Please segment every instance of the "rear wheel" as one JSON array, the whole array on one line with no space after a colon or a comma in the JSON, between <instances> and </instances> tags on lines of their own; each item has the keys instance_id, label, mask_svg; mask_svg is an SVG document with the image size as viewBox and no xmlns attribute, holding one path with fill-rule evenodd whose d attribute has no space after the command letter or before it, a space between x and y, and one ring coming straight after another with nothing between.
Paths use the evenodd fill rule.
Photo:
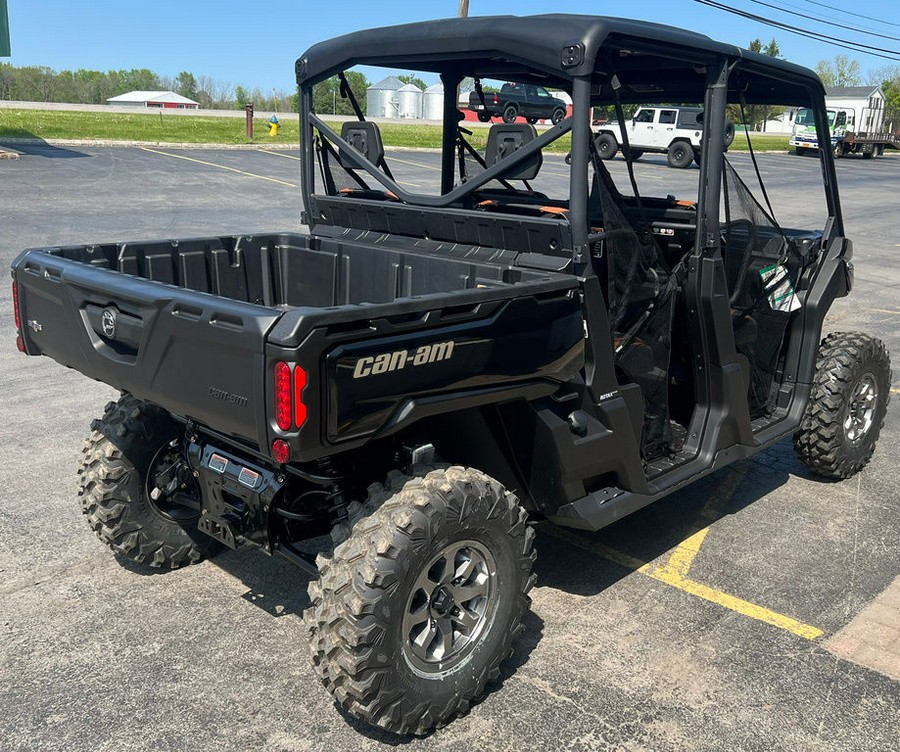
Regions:
<instances>
[{"instance_id":1,"label":"rear wheel","mask_svg":"<svg viewBox=\"0 0 900 752\"><path fill-rule=\"evenodd\" d=\"M84 512L92 529L115 553L154 567L175 568L200 561L217 547L216 542L197 529L200 512L199 492L183 456L182 441L183 427L166 412L125 393L117 402L108 404L103 417L92 423L92 433L85 443L79 475L79 494Z\"/></svg>"},{"instance_id":2,"label":"rear wheel","mask_svg":"<svg viewBox=\"0 0 900 752\"><path fill-rule=\"evenodd\" d=\"M595 147L599 157L603 160L612 159L616 154L618 150L618 143L613 135L609 133L600 133L595 139Z\"/></svg>"},{"instance_id":3,"label":"rear wheel","mask_svg":"<svg viewBox=\"0 0 900 752\"><path fill-rule=\"evenodd\" d=\"M883 425L890 394L891 370L888 352L881 341L861 333L834 333L825 338L820 346L815 377L808 404L799 428L794 437L794 447L800 459L817 474L837 479L850 477L862 469L870 460Z\"/></svg>"},{"instance_id":4,"label":"rear wheel","mask_svg":"<svg viewBox=\"0 0 900 752\"><path fill-rule=\"evenodd\" d=\"M685 168L689 166L693 160L693 151L691 145L685 141L676 141L670 145L667 154L667 159L669 166L677 168Z\"/></svg>"},{"instance_id":5,"label":"rear wheel","mask_svg":"<svg viewBox=\"0 0 900 752\"><path fill-rule=\"evenodd\" d=\"M502 118L503 122L508 123L514 123L518 115L518 111L515 105L509 103L504 109L502 114Z\"/></svg>"},{"instance_id":6,"label":"rear wheel","mask_svg":"<svg viewBox=\"0 0 900 752\"><path fill-rule=\"evenodd\" d=\"M498 677L500 664L512 651L512 642L522 630L521 622L530 601L527 594L532 584L533 534L515 497L493 479L476 470L453 466L416 477L396 476L388 487L372 486L365 514L350 523L349 536L335 548L332 558L319 557L320 579L309 586L311 605L305 615L315 667L321 679L342 707L365 721L397 733L424 733L463 712L483 694L486 683Z\"/></svg>"},{"instance_id":7,"label":"rear wheel","mask_svg":"<svg viewBox=\"0 0 900 752\"><path fill-rule=\"evenodd\" d=\"M564 109L560 108L556 108L552 113L551 118L551 123L555 125L565 119L566 113Z\"/></svg>"}]
</instances>

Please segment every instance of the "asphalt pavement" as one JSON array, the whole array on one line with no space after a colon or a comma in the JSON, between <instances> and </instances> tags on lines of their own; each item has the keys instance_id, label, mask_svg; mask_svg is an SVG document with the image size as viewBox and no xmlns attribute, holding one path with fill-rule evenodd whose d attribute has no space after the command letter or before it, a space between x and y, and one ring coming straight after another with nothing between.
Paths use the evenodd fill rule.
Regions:
<instances>
[{"instance_id":1,"label":"asphalt pavement","mask_svg":"<svg viewBox=\"0 0 900 752\"><path fill-rule=\"evenodd\" d=\"M371 750L396 746L434 750L885 750L900 749L900 680L888 669L871 669L829 650L829 642L887 590L900 572L900 412L892 406L874 460L861 475L841 483L826 483L808 474L784 442L590 536L542 527L538 536L537 584L525 631L500 680L470 713L424 739L399 739L345 717L316 679L308 660L301 614L308 604L305 574L258 551L227 552L199 565L164 574L119 561L88 529L77 502L75 473L90 421L116 393L45 358L28 358L16 352L10 286L0 287L0 429L4 460L0 467L0 750L267 750ZM5 266L26 246L300 230L299 165L296 152L20 146L21 160L0 162L0 265ZM828 330L864 330L882 338L895 355L894 384L900 386L900 236L897 232L900 157L845 160L837 164L847 230L855 245L856 289L829 314ZM782 225L820 227L824 213L817 159L765 153L758 162ZM695 198L699 171L668 169L664 157L645 155L635 167L645 193ZM397 178L411 187L427 191L437 178L437 154L398 150L388 155ZM563 192L567 169L560 157L547 157L535 187ZM731 156L752 189L756 180L747 154ZM624 162L608 163L616 179L624 179Z\"/></svg>"}]
</instances>

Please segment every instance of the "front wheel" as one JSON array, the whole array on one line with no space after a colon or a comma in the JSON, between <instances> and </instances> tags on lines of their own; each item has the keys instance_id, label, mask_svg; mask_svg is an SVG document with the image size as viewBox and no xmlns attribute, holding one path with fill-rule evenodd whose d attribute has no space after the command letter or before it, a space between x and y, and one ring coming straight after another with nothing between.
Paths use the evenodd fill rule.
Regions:
<instances>
[{"instance_id":1,"label":"front wheel","mask_svg":"<svg viewBox=\"0 0 900 752\"><path fill-rule=\"evenodd\" d=\"M154 567L176 568L198 562L215 550L217 542L197 529L200 512L199 493L183 455L182 445L183 427L162 409L141 401L129 394L123 394L119 401L109 403L102 418L92 423L92 433L85 443L79 475L79 492L83 511L96 535L117 554Z\"/></svg>"},{"instance_id":2,"label":"front wheel","mask_svg":"<svg viewBox=\"0 0 900 752\"><path fill-rule=\"evenodd\" d=\"M515 105L510 104L505 107L502 114L502 119L504 123L514 123L518 116L518 111Z\"/></svg>"},{"instance_id":3,"label":"front wheel","mask_svg":"<svg viewBox=\"0 0 900 752\"><path fill-rule=\"evenodd\" d=\"M667 159L669 166L677 168L685 168L689 166L693 160L693 150L689 143L684 141L677 141L671 144L667 152Z\"/></svg>"},{"instance_id":4,"label":"front wheel","mask_svg":"<svg viewBox=\"0 0 900 752\"><path fill-rule=\"evenodd\" d=\"M484 112L479 112L477 115L479 122L486 123L491 121L491 114Z\"/></svg>"},{"instance_id":5,"label":"front wheel","mask_svg":"<svg viewBox=\"0 0 900 752\"><path fill-rule=\"evenodd\" d=\"M839 143L834 144L832 149L834 158L837 159L843 157L846 153L844 145L842 142L837 142Z\"/></svg>"},{"instance_id":6,"label":"front wheel","mask_svg":"<svg viewBox=\"0 0 900 752\"><path fill-rule=\"evenodd\" d=\"M501 662L511 654L513 641L522 630L521 622L530 602L527 593L533 583L533 533L516 498L493 479L474 469L450 467L415 477L397 476L387 489L373 485L367 506L375 510L353 522L349 537L337 546L331 558L319 556L320 579L309 586L311 605L306 614L313 660L320 678L342 707L365 721L396 733L424 733L466 711L484 692L486 683L498 677Z\"/></svg>"},{"instance_id":7,"label":"front wheel","mask_svg":"<svg viewBox=\"0 0 900 752\"><path fill-rule=\"evenodd\" d=\"M566 113L564 109L560 108L556 108L552 113L551 118L551 122L554 126L566 118Z\"/></svg>"},{"instance_id":8,"label":"front wheel","mask_svg":"<svg viewBox=\"0 0 900 752\"><path fill-rule=\"evenodd\" d=\"M802 461L817 474L834 479L848 478L861 470L870 461L883 424L890 396L891 370L888 352L881 341L861 333L833 333L824 339L819 350L815 378L805 413L793 441L795 450Z\"/></svg>"}]
</instances>

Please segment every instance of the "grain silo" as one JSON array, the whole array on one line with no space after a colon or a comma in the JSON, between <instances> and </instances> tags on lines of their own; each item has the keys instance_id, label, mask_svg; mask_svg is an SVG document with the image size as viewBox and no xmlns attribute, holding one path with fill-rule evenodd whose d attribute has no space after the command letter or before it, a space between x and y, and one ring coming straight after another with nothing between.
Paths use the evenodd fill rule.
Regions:
<instances>
[{"instance_id":1,"label":"grain silo","mask_svg":"<svg viewBox=\"0 0 900 752\"><path fill-rule=\"evenodd\" d=\"M423 101L423 92L419 87L411 83L403 86L396 92L397 96L398 114L400 118L411 119L419 119L422 117Z\"/></svg>"},{"instance_id":2,"label":"grain silo","mask_svg":"<svg viewBox=\"0 0 900 752\"><path fill-rule=\"evenodd\" d=\"M443 106L444 90L443 83L439 82L425 89L423 97L423 118L427 120L442 120L443 116Z\"/></svg>"},{"instance_id":3,"label":"grain silo","mask_svg":"<svg viewBox=\"0 0 900 752\"><path fill-rule=\"evenodd\" d=\"M399 118L398 107L398 91L405 87L400 80L393 76L390 76L369 87L366 94L367 107L366 112L367 117L384 118Z\"/></svg>"}]
</instances>

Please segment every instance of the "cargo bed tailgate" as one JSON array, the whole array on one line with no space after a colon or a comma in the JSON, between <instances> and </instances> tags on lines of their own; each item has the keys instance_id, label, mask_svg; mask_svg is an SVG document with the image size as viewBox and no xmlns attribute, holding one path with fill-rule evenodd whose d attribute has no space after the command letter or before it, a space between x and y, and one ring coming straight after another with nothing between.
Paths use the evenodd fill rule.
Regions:
<instances>
[{"instance_id":1,"label":"cargo bed tailgate","mask_svg":"<svg viewBox=\"0 0 900 752\"><path fill-rule=\"evenodd\" d=\"M258 445L265 442L263 387L265 334L281 314L276 310L143 279L73 261L39 248L23 252L12 265L22 313L22 334L27 353L46 355L91 377L155 403L180 416L196 420L226 434L245 438Z\"/></svg>"}]
</instances>

